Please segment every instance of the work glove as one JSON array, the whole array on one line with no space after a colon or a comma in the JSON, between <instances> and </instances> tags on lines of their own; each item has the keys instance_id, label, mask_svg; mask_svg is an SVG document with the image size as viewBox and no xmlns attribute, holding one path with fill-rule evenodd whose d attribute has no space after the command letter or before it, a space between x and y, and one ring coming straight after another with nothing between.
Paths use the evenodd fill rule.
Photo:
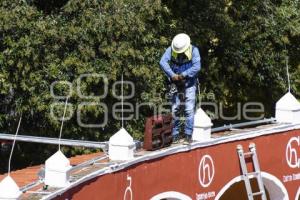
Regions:
<instances>
[{"instance_id":1,"label":"work glove","mask_svg":"<svg viewBox=\"0 0 300 200\"><path fill-rule=\"evenodd\" d=\"M176 74L176 75L172 77L172 81L177 82L175 81L180 81L184 80L184 77L181 75Z\"/></svg>"},{"instance_id":2,"label":"work glove","mask_svg":"<svg viewBox=\"0 0 300 200\"><path fill-rule=\"evenodd\" d=\"M185 86L185 80L184 76L177 74L176 75L172 77L172 81L176 86L179 91L183 90Z\"/></svg>"}]
</instances>

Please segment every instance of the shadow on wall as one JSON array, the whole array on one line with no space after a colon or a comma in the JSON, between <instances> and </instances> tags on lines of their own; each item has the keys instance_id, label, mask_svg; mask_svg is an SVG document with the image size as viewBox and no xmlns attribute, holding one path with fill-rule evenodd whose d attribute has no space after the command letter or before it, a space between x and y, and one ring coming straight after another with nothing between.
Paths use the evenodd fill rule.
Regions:
<instances>
[{"instance_id":1,"label":"shadow on wall","mask_svg":"<svg viewBox=\"0 0 300 200\"><path fill-rule=\"evenodd\" d=\"M233 179L224 186L216 197L215 199L218 200L231 200L233 199L248 200L244 182L242 179L242 176L238 176ZM267 197L268 200L287 200L289 199L288 194L286 189L280 180L276 177L268 173L264 172L262 172L263 183L264 183L266 193ZM251 179L251 185L253 189L254 193L259 191L258 186L256 179ZM258 197L253 198L256 200L260 199L259 195Z\"/></svg>"},{"instance_id":2,"label":"shadow on wall","mask_svg":"<svg viewBox=\"0 0 300 200\"><path fill-rule=\"evenodd\" d=\"M231 200L235 199L244 200L248 200L245 186L244 181L240 181L236 183L235 183L231 186L226 191L220 198L219 200ZM251 179L250 181L253 192L257 192L259 191L258 184L256 179ZM271 200L269 196L269 194L266 188L265 189L265 190L267 194L267 200ZM255 198L254 196L254 200L259 200L261 199L260 196L256 196Z\"/></svg>"}]
</instances>

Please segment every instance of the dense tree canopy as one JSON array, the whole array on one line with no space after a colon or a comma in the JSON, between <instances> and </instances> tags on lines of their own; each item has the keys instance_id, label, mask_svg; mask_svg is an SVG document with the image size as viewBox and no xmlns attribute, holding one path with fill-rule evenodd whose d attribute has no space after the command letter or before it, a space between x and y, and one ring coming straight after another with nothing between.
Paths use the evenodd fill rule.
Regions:
<instances>
[{"instance_id":1,"label":"dense tree canopy","mask_svg":"<svg viewBox=\"0 0 300 200\"><path fill-rule=\"evenodd\" d=\"M263 102L266 108L267 115L270 116L274 108L274 104L279 97L285 92L287 87L286 68L286 60L289 59L290 69L292 76L292 86L293 92L299 94L299 82L297 88L297 82L299 75L299 35L300 31L299 26L299 1L272 1L268 0L260 1L224 1L186 1L182 2L172 1L168 1L168 6L173 10L172 14L175 15L181 31L187 31L193 36L193 41L200 46L203 58L203 68L200 79L205 88L215 94L216 101L226 103L229 107L234 106L227 112L233 112L236 102L255 101Z\"/></svg>"},{"instance_id":2,"label":"dense tree canopy","mask_svg":"<svg viewBox=\"0 0 300 200\"><path fill-rule=\"evenodd\" d=\"M136 138L142 138L145 117L153 115L153 105L161 105L165 100L165 77L158 64L160 57L176 33L184 32L190 35L193 43L200 48L202 60L202 69L199 77L203 99L223 103L229 115L236 112L236 104L240 102L255 101L262 102L266 108L266 115L271 116L274 109L274 104L287 90L286 66L287 60L291 74L292 92L300 98L300 3L296 0L248 0L240 1L228 0L204 1L146 0L116 0L110 1L88 0L0 0L0 129L4 132L12 132L21 112L24 118L21 130L22 133L57 137L59 131L60 121L53 118L50 111L53 103L62 103L66 100L54 98L50 91L51 85L56 81L66 81L73 84L69 101L72 105L73 114L70 120L65 123L64 138L99 140L107 140L120 126L120 121L112 118L112 106L121 99L114 97L112 89L114 82L121 79L121 73L124 72L124 79L135 82L135 96L125 101L137 104L148 102L150 104L140 108L138 117L126 122L126 129ZM76 113L81 105L87 102L105 103L108 107L108 124L102 128L88 128L79 126ZM83 78L80 84L81 91L76 90L80 74L107 74L108 93L106 98L82 98L79 93L98 95L103 92L103 83L96 77ZM85 123L92 123L102 120L105 109L96 105L88 105L81 112L81 117ZM56 95L65 95L69 92L66 84L55 84L54 90ZM61 117L63 106L56 110ZM125 88L125 92L130 93L130 88ZM120 94L120 86L115 93Z\"/></svg>"}]
</instances>

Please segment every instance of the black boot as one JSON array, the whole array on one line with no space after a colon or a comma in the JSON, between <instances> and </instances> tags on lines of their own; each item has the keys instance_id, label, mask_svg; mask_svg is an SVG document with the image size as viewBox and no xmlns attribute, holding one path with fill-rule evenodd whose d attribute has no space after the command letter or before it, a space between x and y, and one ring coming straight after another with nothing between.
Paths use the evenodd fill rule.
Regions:
<instances>
[{"instance_id":1,"label":"black boot","mask_svg":"<svg viewBox=\"0 0 300 200\"><path fill-rule=\"evenodd\" d=\"M179 134L172 136L172 144L178 144L180 142L180 138Z\"/></svg>"},{"instance_id":2,"label":"black boot","mask_svg":"<svg viewBox=\"0 0 300 200\"><path fill-rule=\"evenodd\" d=\"M187 135L186 133L183 144L186 145L188 145L192 143L192 135Z\"/></svg>"}]
</instances>

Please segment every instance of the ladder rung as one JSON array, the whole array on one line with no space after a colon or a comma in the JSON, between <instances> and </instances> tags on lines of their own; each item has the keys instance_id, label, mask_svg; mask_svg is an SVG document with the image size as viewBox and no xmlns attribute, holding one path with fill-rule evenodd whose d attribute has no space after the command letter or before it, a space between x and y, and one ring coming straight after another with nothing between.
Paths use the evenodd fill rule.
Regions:
<instances>
[{"instance_id":1,"label":"ladder rung","mask_svg":"<svg viewBox=\"0 0 300 200\"><path fill-rule=\"evenodd\" d=\"M248 156L253 155L253 152L249 151L251 152L248 152L244 153L244 156Z\"/></svg>"},{"instance_id":2,"label":"ladder rung","mask_svg":"<svg viewBox=\"0 0 300 200\"><path fill-rule=\"evenodd\" d=\"M241 144L237 146L237 151L239 156L240 164L242 171L246 189L247 190L248 198L252 200L254 196L261 196L262 200L266 200L266 195L264 187L264 184L262 180L261 173L258 160L255 145L253 143L249 145L250 152L243 152L243 148ZM250 176L252 176L257 179L258 186L259 190L259 192L253 192L252 189L250 181ZM251 156L254 167L254 171L252 172L248 172L246 162L246 158L250 157Z\"/></svg>"},{"instance_id":3,"label":"ladder rung","mask_svg":"<svg viewBox=\"0 0 300 200\"><path fill-rule=\"evenodd\" d=\"M259 192L253 193L252 196L264 195L263 194L265 193L261 191Z\"/></svg>"},{"instance_id":4,"label":"ladder rung","mask_svg":"<svg viewBox=\"0 0 300 200\"><path fill-rule=\"evenodd\" d=\"M250 172L245 175L250 176L252 175L255 176L258 176L260 172Z\"/></svg>"}]
</instances>

